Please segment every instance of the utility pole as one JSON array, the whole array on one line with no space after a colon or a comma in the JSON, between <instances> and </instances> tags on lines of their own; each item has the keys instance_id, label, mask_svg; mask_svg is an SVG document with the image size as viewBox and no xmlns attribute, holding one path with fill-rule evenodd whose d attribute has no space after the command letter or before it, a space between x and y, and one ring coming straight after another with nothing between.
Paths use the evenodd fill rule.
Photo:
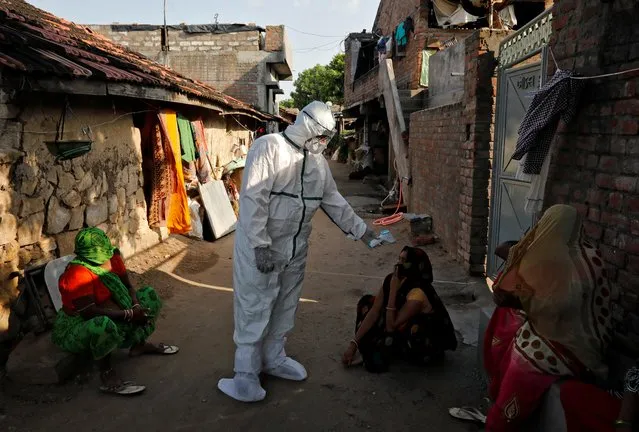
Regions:
<instances>
[{"instance_id":1,"label":"utility pole","mask_svg":"<svg viewBox=\"0 0 639 432\"><path fill-rule=\"evenodd\" d=\"M167 12L167 0L163 0L163 26L161 34L161 48L163 55L164 65L168 67L169 66L168 55L169 49L170 51L168 30L166 18Z\"/></svg>"}]
</instances>

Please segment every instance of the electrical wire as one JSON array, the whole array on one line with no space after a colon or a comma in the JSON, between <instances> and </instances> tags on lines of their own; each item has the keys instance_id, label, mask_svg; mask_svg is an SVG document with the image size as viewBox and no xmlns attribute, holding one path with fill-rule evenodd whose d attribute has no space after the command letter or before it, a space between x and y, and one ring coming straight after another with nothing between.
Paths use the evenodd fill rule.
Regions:
<instances>
[{"instance_id":1,"label":"electrical wire","mask_svg":"<svg viewBox=\"0 0 639 432\"><path fill-rule=\"evenodd\" d=\"M89 129L93 128L97 128L106 125L114 123L122 118L132 115L136 114L152 112L157 110L143 110L139 111L130 112L120 115L111 120L93 125L85 126L83 127ZM57 134L59 131L34 131L24 130L23 133L40 135Z\"/></svg>"},{"instance_id":2,"label":"electrical wire","mask_svg":"<svg viewBox=\"0 0 639 432\"><path fill-rule=\"evenodd\" d=\"M319 34L311 33L299 30L290 26L286 25L285 27L299 33L307 35L325 38L343 38L343 36L319 35L321 34Z\"/></svg>"},{"instance_id":3,"label":"electrical wire","mask_svg":"<svg viewBox=\"0 0 639 432\"><path fill-rule=\"evenodd\" d=\"M327 47L325 46L331 45L334 47L342 43L344 41L342 40L341 40L336 43L337 42L333 41L320 45L313 47L301 48L293 51L296 52L309 52L317 50L320 48Z\"/></svg>"}]
</instances>

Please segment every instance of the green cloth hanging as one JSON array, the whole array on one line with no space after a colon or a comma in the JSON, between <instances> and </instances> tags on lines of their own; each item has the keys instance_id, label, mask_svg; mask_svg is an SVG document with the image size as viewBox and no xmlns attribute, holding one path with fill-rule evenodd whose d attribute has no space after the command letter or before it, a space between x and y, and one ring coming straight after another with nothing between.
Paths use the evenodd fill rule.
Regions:
<instances>
[{"instance_id":1,"label":"green cloth hanging","mask_svg":"<svg viewBox=\"0 0 639 432\"><path fill-rule=\"evenodd\" d=\"M182 159L186 162L193 162L200 157L197 152L193 136L193 132L191 122L180 114L178 114L177 119L179 133L180 137L180 141L182 153Z\"/></svg>"}]
</instances>

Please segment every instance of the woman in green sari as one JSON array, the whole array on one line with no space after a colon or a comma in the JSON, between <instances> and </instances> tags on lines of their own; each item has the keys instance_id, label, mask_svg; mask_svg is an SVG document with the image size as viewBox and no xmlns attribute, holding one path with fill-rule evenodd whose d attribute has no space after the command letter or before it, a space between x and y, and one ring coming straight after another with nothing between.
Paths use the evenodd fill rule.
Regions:
<instances>
[{"instance_id":1,"label":"woman in green sari","mask_svg":"<svg viewBox=\"0 0 639 432\"><path fill-rule=\"evenodd\" d=\"M137 394L144 391L145 387L121 380L111 366L111 354L118 349L128 348L131 356L146 354L176 354L178 347L146 342L155 329L155 322L162 305L159 297L151 287L145 287L137 291L132 286L119 251L113 247L107 235L99 228L87 228L80 231L75 240L75 258L66 269L58 282L63 305L56 319L53 331L53 342L65 351L78 354L88 354L99 362L102 385L100 389L105 392L123 395Z\"/></svg>"}]
</instances>

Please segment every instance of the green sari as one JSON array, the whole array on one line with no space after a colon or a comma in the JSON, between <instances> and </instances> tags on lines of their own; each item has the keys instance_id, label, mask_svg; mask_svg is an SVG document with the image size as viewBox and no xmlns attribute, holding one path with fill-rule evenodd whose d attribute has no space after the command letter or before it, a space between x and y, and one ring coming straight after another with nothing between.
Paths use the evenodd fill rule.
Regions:
<instances>
[{"instance_id":1,"label":"green sari","mask_svg":"<svg viewBox=\"0 0 639 432\"><path fill-rule=\"evenodd\" d=\"M160 298L152 288L147 286L139 290L136 294L140 306L149 310L150 318L145 325L119 321L115 321L106 316L98 316L87 320L80 315L69 315L62 310L58 312L54 325L52 337L54 343L65 351L78 354L89 353L95 359L100 359L106 356L118 348L129 348L138 344L144 343L155 330L155 322L162 305ZM98 276L100 280L109 290L115 303L123 309L132 309L133 301L127 288L118 275L100 267L111 259L116 251L106 234L98 228L87 228L80 231L76 237L75 246L76 258L69 264L83 266Z\"/></svg>"}]
</instances>

